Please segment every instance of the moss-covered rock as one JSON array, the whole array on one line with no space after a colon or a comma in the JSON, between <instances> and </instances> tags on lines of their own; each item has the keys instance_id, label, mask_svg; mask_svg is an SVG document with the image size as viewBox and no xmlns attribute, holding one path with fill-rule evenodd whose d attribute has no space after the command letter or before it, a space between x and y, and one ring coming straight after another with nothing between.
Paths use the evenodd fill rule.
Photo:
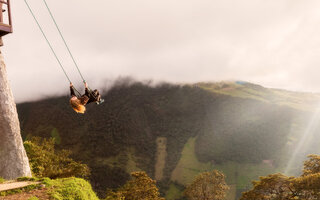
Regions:
<instances>
[{"instance_id":1,"label":"moss-covered rock","mask_svg":"<svg viewBox=\"0 0 320 200\"><path fill-rule=\"evenodd\" d=\"M22 193L28 192L32 190L40 189L43 194L49 195L50 199L57 200L99 200L92 188L89 182L83 179L79 178L75 178L73 177L69 178L55 179L55 180L48 178L39 178L25 177L21 177L16 181L34 181L35 184L32 184L25 187L0 192L0 196L6 196L24 194ZM38 198L33 196L27 200L35 200ZM42 188L47 188L43 190Z\"/></svg>"},{"instance_id":2,"label":"moss-covered rock","mask_svg":"<svg viewBox=\"0 0 320 200\"><path fill-rule=\"evenodd\" d=\"M98 198L92 189L91 185L86 180L79 178L75 178L71 177L73 178L67 178L52 180L48 178L43 178L43 182L49 189L49 194L52 199L59 200L99 200Z\"/></svg>"}]
</instances>

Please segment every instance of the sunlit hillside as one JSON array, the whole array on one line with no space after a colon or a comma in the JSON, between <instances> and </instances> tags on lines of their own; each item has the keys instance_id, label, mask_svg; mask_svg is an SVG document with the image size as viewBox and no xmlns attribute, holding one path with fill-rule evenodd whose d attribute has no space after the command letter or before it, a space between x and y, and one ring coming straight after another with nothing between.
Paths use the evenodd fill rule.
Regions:
<instances>
[{"instance_id":1,"label":"sunlit hillside","mask_svg":"<svg viewBox=\"0 0 320 200\"><path fill-rule=\"evenodd\" d=\"M265 88L259 85L254 84L242 81L237 81L233 82L229 82L207 83L201 83L195 84L204 89L215 93L219 93L236 97L247 98L259 100L265 102L292 107L292 108L304 110L309 111L313 111L316 105L318 106L320 99L320 94L316 93L311 93L295 92L284 90L277 89Z\"/></svg>"},{"instance_id":2,"label":"sunlit hillside","mask_svg":"<svg viewBox=\"0 0 320 200\"><path fill-rule=\"evenodd\" d=\"M121 81L103 94L105 101L102 105L87 105L87 112L83 115L75 114L68 104L68 96L46 99L36 102L18 104L18 108L24 139L32 136L51 137L56 138L58 148L72 150L72 157L85 163L91 168L90 180L94 189L100 196L104 196L107 188L115 188L125 183L129 178L129 173L133 171L144 170L157 181L163 196L167 199L181 199L183 190L198 173L217 168L226 174L227 183L231 189L228 195L229 200L238 199L242 192L250 189L252 180L264 175L285 170L294 150L314 115L320 98L320 94L299 93L282 90L265 88L261 86L245 82L200 83L189 85L162 84L154 87L137 82L130 84ZM315 125L310 136L293 162L293 167L287 171L293 174L301 170L301 163L307 153L320 153L318 142L320 138L316 133L320 129L320 125Z\"/></svg>"}]
</instances>

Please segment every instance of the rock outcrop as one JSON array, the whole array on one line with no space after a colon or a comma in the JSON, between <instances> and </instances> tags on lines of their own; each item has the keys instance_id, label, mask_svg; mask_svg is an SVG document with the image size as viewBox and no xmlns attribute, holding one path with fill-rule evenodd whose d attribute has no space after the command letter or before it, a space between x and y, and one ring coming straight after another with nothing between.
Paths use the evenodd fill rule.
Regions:
<instances>
[{"instance_id":1,"label":"rock outcrop","mask_svg":"<svg viewBox=\"0 0 320 200\"><path fill-rule=\"evenodd\" d=\"M31 173L29 163L23 144L20 132L20 126L17 112L16 107L11 89L8 82L6 68L3 57L0 51L0 177L7 179L13 179L18 177L27 176L31 176Z\"/></svg>"}]
</instances>

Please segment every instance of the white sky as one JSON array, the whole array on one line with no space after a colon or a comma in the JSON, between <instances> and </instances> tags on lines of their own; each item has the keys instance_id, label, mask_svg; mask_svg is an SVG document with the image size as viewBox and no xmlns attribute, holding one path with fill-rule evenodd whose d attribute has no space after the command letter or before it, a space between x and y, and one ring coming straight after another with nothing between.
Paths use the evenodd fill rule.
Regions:
<instances>
[{"instance_id":1,"label":"white sky","mask_svg":"<svg viewBox=\"0 0 320 200\"><path fill-rule=\"evenodd\" d=\"M188 82L231 80L242 80L256 83L264 86L294 90L320 92L320 0L173 0L47 0L58 23L86 79L91 87L100 88L120 76L132 76L139 80L151 79L158 81L167 81L175 83ZM4 37L4 46L2 50L6 61L8 74L15 97L18 102L40 98L51 95L68 93L68 83L28 10L23 0L11 0L14 29L14 33ZM28 0L76 86L80 87L81 81L45 8L42 0Z\"/></svg>"}]
</instances>

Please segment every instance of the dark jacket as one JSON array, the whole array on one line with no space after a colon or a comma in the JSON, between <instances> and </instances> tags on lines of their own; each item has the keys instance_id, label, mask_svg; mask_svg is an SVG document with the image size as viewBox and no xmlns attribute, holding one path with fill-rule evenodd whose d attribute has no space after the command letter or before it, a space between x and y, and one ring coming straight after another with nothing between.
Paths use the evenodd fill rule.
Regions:
<instances>
[{"instance_id":1,"label":"dark jacket","mask_svg":"<svg viewBox=\"0 0 320 200\"><path fill-rule=\"evenodd\" d=\"M95 102L99 99L97 99L99 95L100 94L96 91L98 90L91 91L90 89L86 88L85 89L85 94L81 96L85 96L89 98L87 102L87 104L94 102Z\"/></svg>"},{"instance_id":2,"label":"dark jacket","mask_svg":"<svg viewBox=\"0 0 320 200\"><path fill-rule=\"evenodd\" d=\"M79 99L82 105L85 105L96 101L96 98L92 95L92 91L91 93L88 88L85 88L85 94L84 94L81 96L80 97L76 95L74 90L73 86L70 86L70 92L72 97L75 96Z\"/></svg>"}]
</instances>

